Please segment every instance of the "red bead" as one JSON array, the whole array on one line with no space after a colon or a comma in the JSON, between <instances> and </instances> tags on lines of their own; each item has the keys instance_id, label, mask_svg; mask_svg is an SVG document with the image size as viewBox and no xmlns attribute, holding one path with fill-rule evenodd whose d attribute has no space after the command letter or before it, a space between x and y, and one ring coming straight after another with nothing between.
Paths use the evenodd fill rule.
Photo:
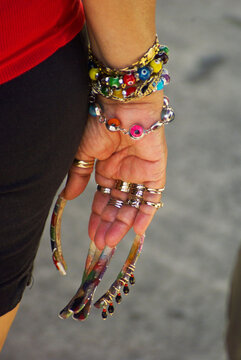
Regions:
<instances>
[{"instance_id":1,"label":"red bead","mask_svg":"<svg viewBox=\"0 0 241 360\"><path fill-rule=\"evenodd\" d=\"M134 87L130 87L125 89L126 93L127 98L129 96L136 91L136 88Z\"/></svg>"},{"instance_id":2,"label":"red bead","mask_svg":"<svg viewBox=\"0 0 241 360\"><path fill-rule=\"evenodd\" d=\"M132 74L128 74L124 75L123 79L124 83L128 86L131 86L135 84L136 80L134 75Z\"/></svg>"}]
</instances>

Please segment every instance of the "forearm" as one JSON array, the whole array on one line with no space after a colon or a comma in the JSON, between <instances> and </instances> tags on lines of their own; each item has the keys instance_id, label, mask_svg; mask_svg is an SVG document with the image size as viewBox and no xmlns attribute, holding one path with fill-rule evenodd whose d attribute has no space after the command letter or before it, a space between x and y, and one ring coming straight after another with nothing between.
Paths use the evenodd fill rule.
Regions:
<instances>
[{"instance_id":1,"label":"forearm","mask_svg":"<svg viewBox=\"0 0 241 360\"><path fill-rule=\"evenodd\" d=\"M127 66L134 62L144 54L149 47L153 45L155 38L156 31L155 20L155 0L83 0L86 17L87 27L92 48L94 53L102 62L111 67L120 68Z\"/></svg>"}]
</instances>

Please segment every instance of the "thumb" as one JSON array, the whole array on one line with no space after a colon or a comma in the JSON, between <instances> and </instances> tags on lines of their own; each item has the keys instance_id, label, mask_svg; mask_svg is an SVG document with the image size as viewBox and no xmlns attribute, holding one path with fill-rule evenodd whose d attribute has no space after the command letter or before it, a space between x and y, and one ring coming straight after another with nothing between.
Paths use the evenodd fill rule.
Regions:
<instances>
[{"instance_id":1,"label":"thumb","mask_svg":"<svg viewBox=\"0 0 241 360\"><path fill-rule=\"evenodd\" d=\"M61 195L62 196L67 200L71 200L79 196L85 189L89 181L93 168L87 169L82 169L72 166L72 167L69 172L67 181L65 187L62 192Z\"/></svg>"}]
</instances>

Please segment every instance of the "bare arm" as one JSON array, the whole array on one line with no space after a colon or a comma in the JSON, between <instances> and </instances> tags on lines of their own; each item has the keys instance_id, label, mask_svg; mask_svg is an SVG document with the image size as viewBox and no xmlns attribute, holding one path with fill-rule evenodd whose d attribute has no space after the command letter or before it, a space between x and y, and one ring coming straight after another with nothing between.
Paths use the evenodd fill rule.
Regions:
<instances>
[{"instance_id":1,"label":"bare arm","mask_svg":"<svg viewBox=\"0 0 241 360\"><path fill-rule=\"evenodd\" d=\"M143 184L148 187L155 188L161 188L165 186L166 174L167 148L165 138L164 126L140 140L136 141L119 132L111 133L94 118L90 116L76 158L86 160L98 159L95 171L96 182L102 186L112 188L111 197L126 200L126 194L114 189L115 181L119 179L128 182ZM155 26L155 0L140 0L136 1L130 0L84 0L88 31L92 49L97 58L105 64L113 68L121 68L130 65L137 60L153 45L156 33ZM153 207L146 205L141 205L139 210L126 204L119 211L116 207L108 205L109 196L96 192L93 202L89 225L89 236L96 244L98 248L103 249L105 245L113 247L119 242L132 226L137 234L144 234L156 211ZM163 100L163 91L157 91L151 95L126 103L122 103L99 96L98 101L102 103L106 118L114 117L119 119L123 127L127 129L132 125L137 123L147 128L160 118ZM72 199L83 192L88 182L91 171L90 169L82 169L72 166L66 187L63 194L66 199ZM146 195L145 200L159 202L161 195L150 195Z\"/></svg>"},{"instance_id":2,"label":"bare arm","mask_svg":"<svg viewBox=\"0 0 241 360\"><path fill-rule=\"evenodd\" d=\"M96 56L108 66L118 68L124 67L129 65L141 57L154 42L156 32L155 19L155 0L84 0L83 2L85 11L88 30L91 45Z\"/></svg>"}]
</instances>

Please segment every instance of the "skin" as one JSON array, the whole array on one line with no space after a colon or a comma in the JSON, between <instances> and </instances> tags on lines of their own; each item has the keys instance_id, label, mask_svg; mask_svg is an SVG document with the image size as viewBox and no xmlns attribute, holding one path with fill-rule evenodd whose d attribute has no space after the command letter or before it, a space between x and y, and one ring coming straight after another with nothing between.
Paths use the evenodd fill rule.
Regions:
<instances>
[{"instance_id":1,"label":"skin","mask_svg":"<svg viewBox=\"0 0 241 360\"><path fill-rule=\"evenodd\" d=\"M14 319L17 313L19 306L18 304L13 310L4 315L0 317L0 330L1 328L0 335L0 353L2 349L8 333Z\"/></svg>"},{"instance_id":2,"label":"skin","mask_svg":"<svg viewBox=\"0 0 241 360\"><path fill-rule=\"evenodd\" d=\"M120 132L112 133L107 130L104 125L97 122L95 118L89 117L84 137L75 158L87 160L98 159L96 166L95 175L96 182L102 186L113 188L116 178L125 181L139 183L152 188L160 188L165 187L166 175L167 150L164 127L135 141ZM115 247L132 226L137 234L144 233L151 221L156 211L153 207L142 205L139 210L126 205L120 209L107 205L110 196L95 192L89 224L89 235L99 249L103 249L105 245ZM160 117L160 104L162 104L162 93L158 92L146 98L129 104L121 104L101 98L107 118L116 116L127 129L131 124L138 123L148 128L152 124ZM73 166L70 170L67 184L62 195L69 200L79 196L84 190L89 181L91 170L77 168ZM115 189L112 193L112 197L124 200L128 198L126 194ZM146 194L144 199L152 201L160 201L160 195Z\"/></svg>"},{"instance_id":3,"label":"skin","mask_svg":"<svg viewBox=\"0 0 241 360\"><path fill-rule=\"evenodd\" d=\"M96 166L95 175L96 182L102 186L113 187L116 179L120 179L124 181L140 183L153 188L163 188L166 180L167 147L165 138L164 127L146 136L142 140L135 141L120 133L109 133L104 125L99 123L94 118L89 117L84 136L76 154L76 158L86 160L98 159ZM127 66L136 61L153 45L156 33L155 20L155 0L140 0L136 1L124 0L83 0L85 10L87 26L92 50L99 60L110 67L119 68ZM151 221L155 213L155 209L146 205L141 205L140 211L129 206L124 206L119 210L112 206L107 206L109 196L96 192L93 201L89 224L89 236L96 244L99 249L103 249L105 245L115 246L132 226L137 234L144 233ZM137 123L147 128L160 118L160 112L162 107L163 93L158 92L143 99L127 104L122 104L102 98L97 99L104 107L106 117L116 117L121 121L122 127L128 129L132 124ZM68 200L73 199L81 194L87 185L91 174L91 169L70 168L68 180L62 195ZM18 308L18 307L0 318L1 339L0 343L2 347ZM127 195L115 189L111 196L124 200ZM148 194L144 199L152 201L159 201L161 196Z\"/></svg>"}]
</instances>

